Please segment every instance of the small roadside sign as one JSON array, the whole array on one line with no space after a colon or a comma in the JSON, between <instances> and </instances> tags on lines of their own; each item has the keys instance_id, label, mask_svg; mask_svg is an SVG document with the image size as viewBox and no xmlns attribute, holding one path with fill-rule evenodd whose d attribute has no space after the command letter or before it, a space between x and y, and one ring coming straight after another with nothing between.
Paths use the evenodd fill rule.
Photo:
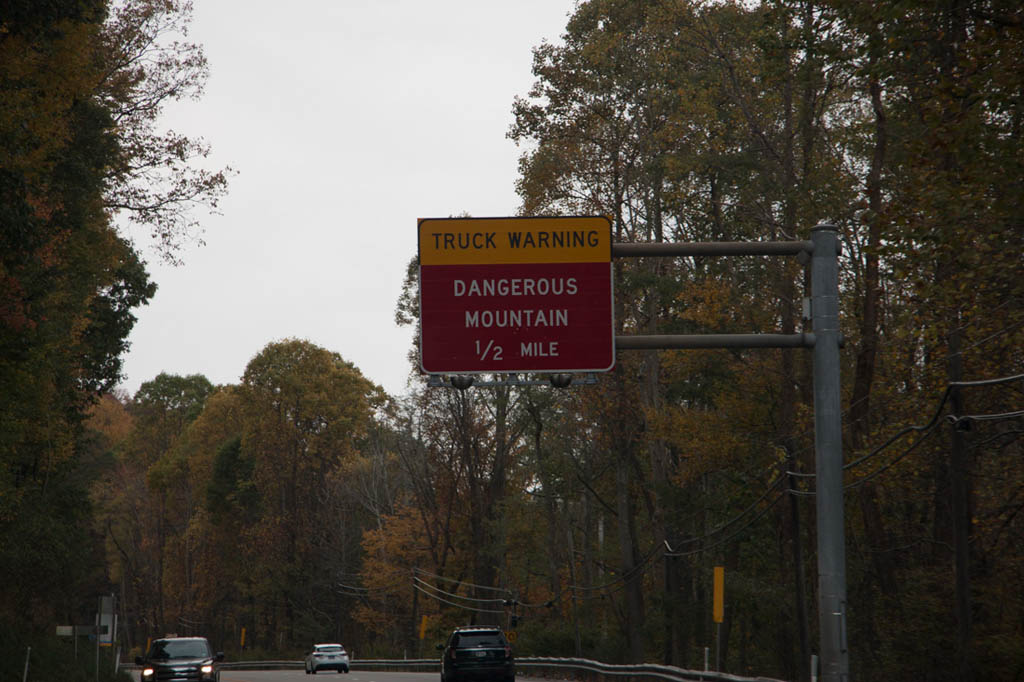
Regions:
<instances>
[{"instance_id":1,"label":"small roadside sign","mask_svg":"<svg viewBox=\"0 0 1024 682\"><path fill-rule=\"evenodd\" d=\"M105 635L109 634L108 627L105 623L104 625L89 625L67 626L56 626L56 636L75 636L98 635Z\"/></svg>"}]
</instances>

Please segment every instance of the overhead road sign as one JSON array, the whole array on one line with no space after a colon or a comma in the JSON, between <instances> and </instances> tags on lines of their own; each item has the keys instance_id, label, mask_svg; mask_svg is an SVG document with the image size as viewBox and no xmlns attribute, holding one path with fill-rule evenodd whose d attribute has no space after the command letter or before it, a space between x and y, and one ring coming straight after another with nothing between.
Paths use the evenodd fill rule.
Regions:
<instances>
[{"instance_id":1,"label":"overhead road sign","mask_svg":"<svg viewBox=\"0 0 1024 682\"><path fill-rule=\"evenodd\" d=\"M428 218L417 221L420 268L421 369L428 374L516 373L539 372L596 372L609 370L614 365L615 343L612 307L611 222L604 216L576 216L566 217L470 218Z\"/></svg>"}]
</instances>

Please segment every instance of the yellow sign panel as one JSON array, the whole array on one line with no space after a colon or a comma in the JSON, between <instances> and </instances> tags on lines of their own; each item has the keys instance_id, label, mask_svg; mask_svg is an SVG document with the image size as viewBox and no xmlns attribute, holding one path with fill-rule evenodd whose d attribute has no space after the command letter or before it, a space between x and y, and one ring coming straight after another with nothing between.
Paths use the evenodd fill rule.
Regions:
<instances>
[{"instance_id":1,"label":"yellow sign panel","mask_svg":"<svg viewBox=\"0 0 1024 682\"><path fill-rule=\"evenodd\" d=\"M607 217L583 217L459 218L428 218L418 220L420 265L468 265L606 262L611 262L611 224Z\"/></svg>"}]
</instances>

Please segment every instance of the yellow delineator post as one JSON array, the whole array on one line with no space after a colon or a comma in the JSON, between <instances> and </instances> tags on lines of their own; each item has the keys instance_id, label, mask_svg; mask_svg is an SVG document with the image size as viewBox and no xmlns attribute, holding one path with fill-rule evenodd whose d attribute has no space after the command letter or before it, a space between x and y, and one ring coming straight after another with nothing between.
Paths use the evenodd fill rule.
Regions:
<instances>
[{"instance_id":1,"label":"yellow delineator post","mask_svg":"<svg viewBox=\"0 0 1024 682\"><path fill-rule=\"evenodd\" d=\"M724 566L715 566L713 569L713 620L716 625L716 662L715 671L721 671L721 625L724 619Z\"/></svg>"},{"instance_id":2,"label":"yellow delineator post","mask_svg":"<svg viewBox=\"0 0 1024 682\"><path fill-rule=\"evenodd\" d=\"M715 566L713 570L713 619L715 623L720 624L724 621L724 566Z\"/></svg>"},{"instance_id":3,"label":"yellow delineator post","mask_svg":"<svg viewBox=\"0 0 1024 682\"><path fill-rule=\"evenodd\" d=\"M246 627L245 629L244 625L241 629L241 633L240 646L244 651L245 645Z\"/></svg>"}]
</instances>

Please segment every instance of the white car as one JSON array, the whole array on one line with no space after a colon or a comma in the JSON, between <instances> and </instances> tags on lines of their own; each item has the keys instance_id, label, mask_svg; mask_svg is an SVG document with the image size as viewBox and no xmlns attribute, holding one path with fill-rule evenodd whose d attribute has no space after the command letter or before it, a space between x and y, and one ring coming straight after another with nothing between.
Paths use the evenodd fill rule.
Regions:
<instances>
[{"instance_id":1,"label":"white car","mask_svg":"<svg viewBox=\"0 0 1024 682\"><path fill-rule=\"evenodd\" d=\"M305 657L305 674L315 674L321 670L335 670L340 673L349 673L349 656L342 645L335 643L315 644L312 650Z\"/></svg>"}]
</instances>

